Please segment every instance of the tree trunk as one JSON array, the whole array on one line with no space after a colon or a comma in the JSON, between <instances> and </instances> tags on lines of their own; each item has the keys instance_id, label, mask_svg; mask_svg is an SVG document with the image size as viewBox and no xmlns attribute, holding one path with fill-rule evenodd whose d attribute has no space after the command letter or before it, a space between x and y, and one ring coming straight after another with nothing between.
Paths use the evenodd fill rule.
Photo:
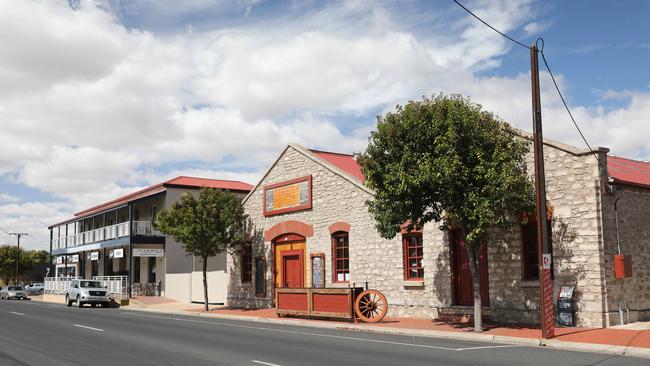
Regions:
<instances>
[{"instance_id":1,"label":"tree trunk","mask_svg":"<svg viewBox=\"0 0 650 366\"><path fill-rule=\"evenodd\" d=\"M466 242L466 247L469 261L469 265L472 279L472 283L474 302L474 332L483 332L482 319L482 304L480 280L479 260L480 256L477 252L480 248L480 244Z\"/></svg>"},{"instance_id":2,"label":"tree trunk","mask_svg":"<svg viewBox=\"0 0 650 366\"><path fill-rule=\"evenodd\" d=\"M209 310L208 303L208 294L207 273L207 263L208 259L207 256L203 256L202 259L203 263L202 264L203 280L204 300L204 309L206 312Z\"/></svg>"}]
</instances>

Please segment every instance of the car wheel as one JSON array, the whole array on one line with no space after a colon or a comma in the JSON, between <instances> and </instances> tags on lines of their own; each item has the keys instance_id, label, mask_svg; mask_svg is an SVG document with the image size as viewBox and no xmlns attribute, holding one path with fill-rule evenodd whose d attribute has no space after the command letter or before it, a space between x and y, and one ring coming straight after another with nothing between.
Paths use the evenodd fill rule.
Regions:
<instances>
[{"instance_id":1,"label":"car wheel","mask_svg":"<svg viewBox=\"0 0 650 366\"><path fill-rule=\"evenodd\" d=\"M79 294L76 298L76 304L78 308L82 308L83 306L83 304L80 299L80 298Z\"/></svg>"},{"instance_id":2,"label":"car wheel","mask_svg":"<svg viewBox=\"0 0 650 366\"><path fill-rule=\"evenodd\" d=\"M72 304L72 300L71 302L68 295L66 295L65 298L65 302L67 307L70 307Z\"/></svg>"}]
</instances>

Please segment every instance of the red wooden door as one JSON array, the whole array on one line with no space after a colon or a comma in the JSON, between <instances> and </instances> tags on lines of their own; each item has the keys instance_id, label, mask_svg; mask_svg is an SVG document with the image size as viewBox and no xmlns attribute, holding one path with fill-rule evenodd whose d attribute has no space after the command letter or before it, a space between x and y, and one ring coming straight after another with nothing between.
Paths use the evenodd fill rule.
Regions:
<instances>
[{"instance_id":1,"label":"red wooden door","mask_svg":"<svg viewBox=\"0 0 650 366\"><path fill-rule=\"evenodd\" d=\"M290 288L299 288L303 287L303 276L302 259L299 254L289 254L287 255L283 255L283 287Z\"/></svg>"},{"instance_id":2,"label":"red wooden door","mask_svg":"<svg viewBox=\"0 0 650 366\"><path fill-rule=\"evenodd\" d=\"M450 242L452 258L452 280L454 299L454 305L473 306L473 298L472 279L466 245L460 229L450 231ZM486 245L482 244L480 250L479 263L482 306L489 306L489 282L488 271L487 250Z\"/></svg>"}]
</instances>

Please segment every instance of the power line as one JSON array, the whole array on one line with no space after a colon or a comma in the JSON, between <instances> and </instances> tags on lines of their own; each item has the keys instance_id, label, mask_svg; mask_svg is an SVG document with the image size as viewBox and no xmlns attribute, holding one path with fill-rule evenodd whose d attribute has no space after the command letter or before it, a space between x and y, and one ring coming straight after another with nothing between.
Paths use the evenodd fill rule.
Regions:
<instances>
[{"instance_id":1,"label":"power line","mask_svg":"<svg viewBox=\"0 0 650 366\"><path fill-rule=\"evenodd\" d=\"M597 161L601 170L602 170L609 179L610 175L598 156L591 147L577 123L570 110L562 94L546 59L543 49L544 41L542 38L538 38L537 42L541 40L542 44L540 51L544 63L550 75L555 87L566 110L575 127L586 145ZM500 31L479 17L456 0L451 0L475 18L488 27L502 36L515 43L527 49L531 48Z\"/></svg>"},{"instance_id":2,"label":"power line","mask_svg":"<svg viewBox=\"0 0 650 366\"><path fill-rule=\"evenodd\" d=\"M527 49L530 49L530 47L521 42L516 40L495 28L482 19L476 15L471 11L460 3L460 2L456 0L451 0L453 1L459 6L475 18L494 31L511 41Z\"/></svg>"},{"instance_id":3,"label":"power line","mask_svg":"<svg viewBox=\"0 0 650 366\"><path fill-rule=\"evenodd\" d=\"M556 90L567 112L575 127L579 133L582 139L589 149L589 151L593 153L593 155L597 161L601 170L606 174L607 178L610 178L609 174L607 170L596 153L594 151L581 130L569 108L562 94L551 69L546 59L544 52L544 42L542 38L538 38L542 41L542 46L540 50L544 64L550 75Z\"/></svg>"}]
</instances>

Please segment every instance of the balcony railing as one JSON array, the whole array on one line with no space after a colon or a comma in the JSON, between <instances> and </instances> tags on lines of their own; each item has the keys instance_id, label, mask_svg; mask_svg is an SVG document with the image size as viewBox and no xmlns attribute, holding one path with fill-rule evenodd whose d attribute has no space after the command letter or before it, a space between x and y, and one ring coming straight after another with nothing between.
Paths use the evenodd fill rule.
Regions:
<instances>
[{"instance_id":1,"label":"balcony railing","mask_svg":"<svg viewBox=\"0 0 650 366\"><path fill-rule=\"evenodd\" d=\"M132 231L132 235L153 236L160 236L164 235L159 232L160 231L155 230L151 221L133 221Z\"/></svg>"},{"instance_id":2,"label":"balcony railing","mask_svg":"<svg viewBox=\"0 0 650 366\"><path fill-rule=\"evenodd\" d=\"M129 222L125 222L96 229L60 238L53 238L52 243L53 249L64 249L97 242L125 237L132 235L147 236L164 236L153 228L151 221L133 221L132 229L129 226Z\"/></svg>"}]
</instances>

